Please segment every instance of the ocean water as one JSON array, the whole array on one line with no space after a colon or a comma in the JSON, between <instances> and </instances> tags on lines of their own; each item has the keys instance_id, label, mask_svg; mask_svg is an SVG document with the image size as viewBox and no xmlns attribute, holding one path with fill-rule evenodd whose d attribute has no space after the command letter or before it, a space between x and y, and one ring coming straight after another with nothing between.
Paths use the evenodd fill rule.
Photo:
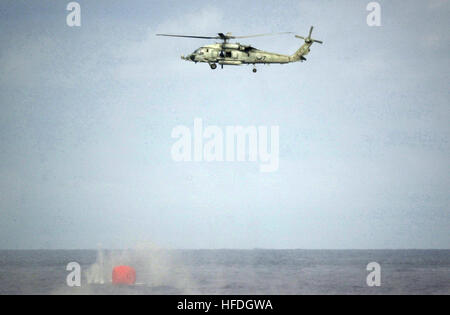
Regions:
<instances>
[{"instance_id":1,"label":"ocean water","mask_svg":"<svg viewBox=\"0 0 450 315\"><path fill-rule=\"evenodd\" d=\"M345 250L341 251L327 250L202 250L168 251L151 249L151 250L118 251L66 250L48 251L44 250L30 251L0 251L0 294L259 294L400 294L450 294L450 250ZM113 266L126 264L135 267L137 275L137 284L133 286L112 286L111 281L111 274ZM369 273L365 268L369 262L378 262L381 267L381 287L368 287L365 280ZM70 272L65 269L69 262L78 262L81 267L81 287L67 287L66 278Z\"/></svg>"}]
</instances>

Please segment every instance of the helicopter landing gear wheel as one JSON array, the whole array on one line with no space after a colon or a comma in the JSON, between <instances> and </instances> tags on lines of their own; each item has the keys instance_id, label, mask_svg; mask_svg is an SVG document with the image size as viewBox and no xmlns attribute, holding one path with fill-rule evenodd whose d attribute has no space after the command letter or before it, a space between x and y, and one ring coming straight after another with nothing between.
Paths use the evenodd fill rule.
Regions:
<instances>
[{"instance_id":1,"label":"helicopter landing gear wheel","mask_svg":"<svg viewBox=\"0 0 450 315\"><path fill-rule=\"evenodd\" d=\"M253 73L256 73L257 71L257 69L255 68L253 68Z\"/></svg>"},{"instance_id":2,"label":"helicopter landing gear wheel","mask_svg":"<svg viewBox=\"0 0 450 315\"><path fill-rule=\"evenodd\" d=\"M210 64L210 68L213 70L215 70L217 67L217 65L215 64Z\"/></svg>"}]
</instances>

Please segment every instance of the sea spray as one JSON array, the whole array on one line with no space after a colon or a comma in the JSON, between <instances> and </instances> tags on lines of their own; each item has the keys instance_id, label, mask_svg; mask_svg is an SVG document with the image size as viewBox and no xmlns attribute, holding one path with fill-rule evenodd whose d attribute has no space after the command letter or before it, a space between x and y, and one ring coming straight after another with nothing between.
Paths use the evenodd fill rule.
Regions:
<instances>
[{"instance_id":1,"label":"sea spray","mask_svg":"<svg viewBox=\"0 0 450 315\"><path fill-rule=\"evenodd\" d=\"M85 274L86 274L86 282L89 284L103 284L105 283L105 279L111 278L111 274L109 276L105 274L104 262L104 258L103 251L101 247L97 250L97 258L95 263L88 268Z\"/></svg>"},{"instance_id":2,"label":"sea spray","mask_svg":"<svg viewBox=\"0 0 450 315\"><path fill-rule=\"evenodd\" d=\"M198 293L197 286L192 279L190 273L177 255L175 251L167 250L159 248L153 245L145 244L141 244L131 250L115 251L104 251L99 247L95 263L88 267L85 272L86 282L88 285L111 284L112 280L112 271L116 266L125 265L133 267L136 271L136 283L141 286L150 289L164 288L177 293L188 294L193 294Z\"/></svg>"}]
</instances>

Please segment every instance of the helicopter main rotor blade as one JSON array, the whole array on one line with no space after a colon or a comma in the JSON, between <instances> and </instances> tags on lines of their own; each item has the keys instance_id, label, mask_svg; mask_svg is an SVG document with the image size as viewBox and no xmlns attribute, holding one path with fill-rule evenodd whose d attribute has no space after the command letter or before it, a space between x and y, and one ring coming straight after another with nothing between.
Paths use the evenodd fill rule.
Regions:
<instances>
[{"instance_id":1,"label":"helicopter main rotor blade","mask_svg":"<svg viewBox=\"0 0 450 315\"><path fill-rule=\"evenodd\" d=\"M292 34L292 32L280 32L282 33L277 33L259 34L253 35L241 36L237 36L229 35L228 37L231 39L236 39L251 38L258 37L273 36L287 34Z\"/></svg>"},{"instance_id":2,"label":"helicopter main rotor blade","mask_svg":"<svg viewBox=\"0 0 450 315\"><path fill-rule=\"evenodd\" d=\"M307 37L311 38L311 37L313 30L314 27L312 25L310 29L309 36Z\"/></svg>"},{"instance_id":3,"label":"helicopter main rotor blade","mask_svg":"<svg viewBox=\"0 0 450 315\"><path fill-rule=\"evenodd\" d=\"M221 38L217 36L213 37L201 36L181 35L165 34L156 34L156 36L176 37L183 38L190 38L207 39L219 39Z\"/></svg>"},{"instance_id":4,"label":"helicopter main rotor blade","mask_svg":"<svg viewBox=\"0 0 450 315\"><path fill-rule=\"evenodd\" d=\"M181 38L187 38L208 39L220 39L226 41L230 39L238 39L251 38L258 37L273 36L287 34L292 34L292 32L282 32L280 33L273 33L261 34L242 36L235 36L229 33L225 34L221 33L218 34L218 36L198 36L188 35L166 34L156 34L156 36L176 37Z\"/></svg>"}]
</instances>

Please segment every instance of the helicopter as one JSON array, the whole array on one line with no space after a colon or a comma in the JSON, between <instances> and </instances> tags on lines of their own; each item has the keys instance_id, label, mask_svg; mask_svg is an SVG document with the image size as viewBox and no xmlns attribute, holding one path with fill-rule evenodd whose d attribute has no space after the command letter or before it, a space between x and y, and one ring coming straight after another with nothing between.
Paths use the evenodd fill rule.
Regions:
<instances>
[{"instance_id":1,"label":"helicopter","mask_svg":"<svg viewBox=\"0 0 450 315\"><path fill-rule=\"evenodd\" d=\"M268 34L263 34L244 36L235 36L230 33L218 33L218 36L198 36L184 35L162 34L156 34L156 36L176 37L181 38L210 39L222 40L222 43L218 43L209 45L202 46L187 56L181 56L181 59L196 63L208 63L212 70L217 69L218 63L223 70L224 65L232 65L237 66L247 64L253 64L253 73L257 73L256 64L283 64L306 61L305 56L310 52L310 48L313 43L323 44L323 42L312 38L313 26L311 26L308 37L295 35L295 37L304 40L304 44L292 55L286 55L270 52L263 51L248 45L243 45L239 43L230 43L229 40L288 34L292 34L292 32L288 32Z\"/></svg>"}]
</instances>

